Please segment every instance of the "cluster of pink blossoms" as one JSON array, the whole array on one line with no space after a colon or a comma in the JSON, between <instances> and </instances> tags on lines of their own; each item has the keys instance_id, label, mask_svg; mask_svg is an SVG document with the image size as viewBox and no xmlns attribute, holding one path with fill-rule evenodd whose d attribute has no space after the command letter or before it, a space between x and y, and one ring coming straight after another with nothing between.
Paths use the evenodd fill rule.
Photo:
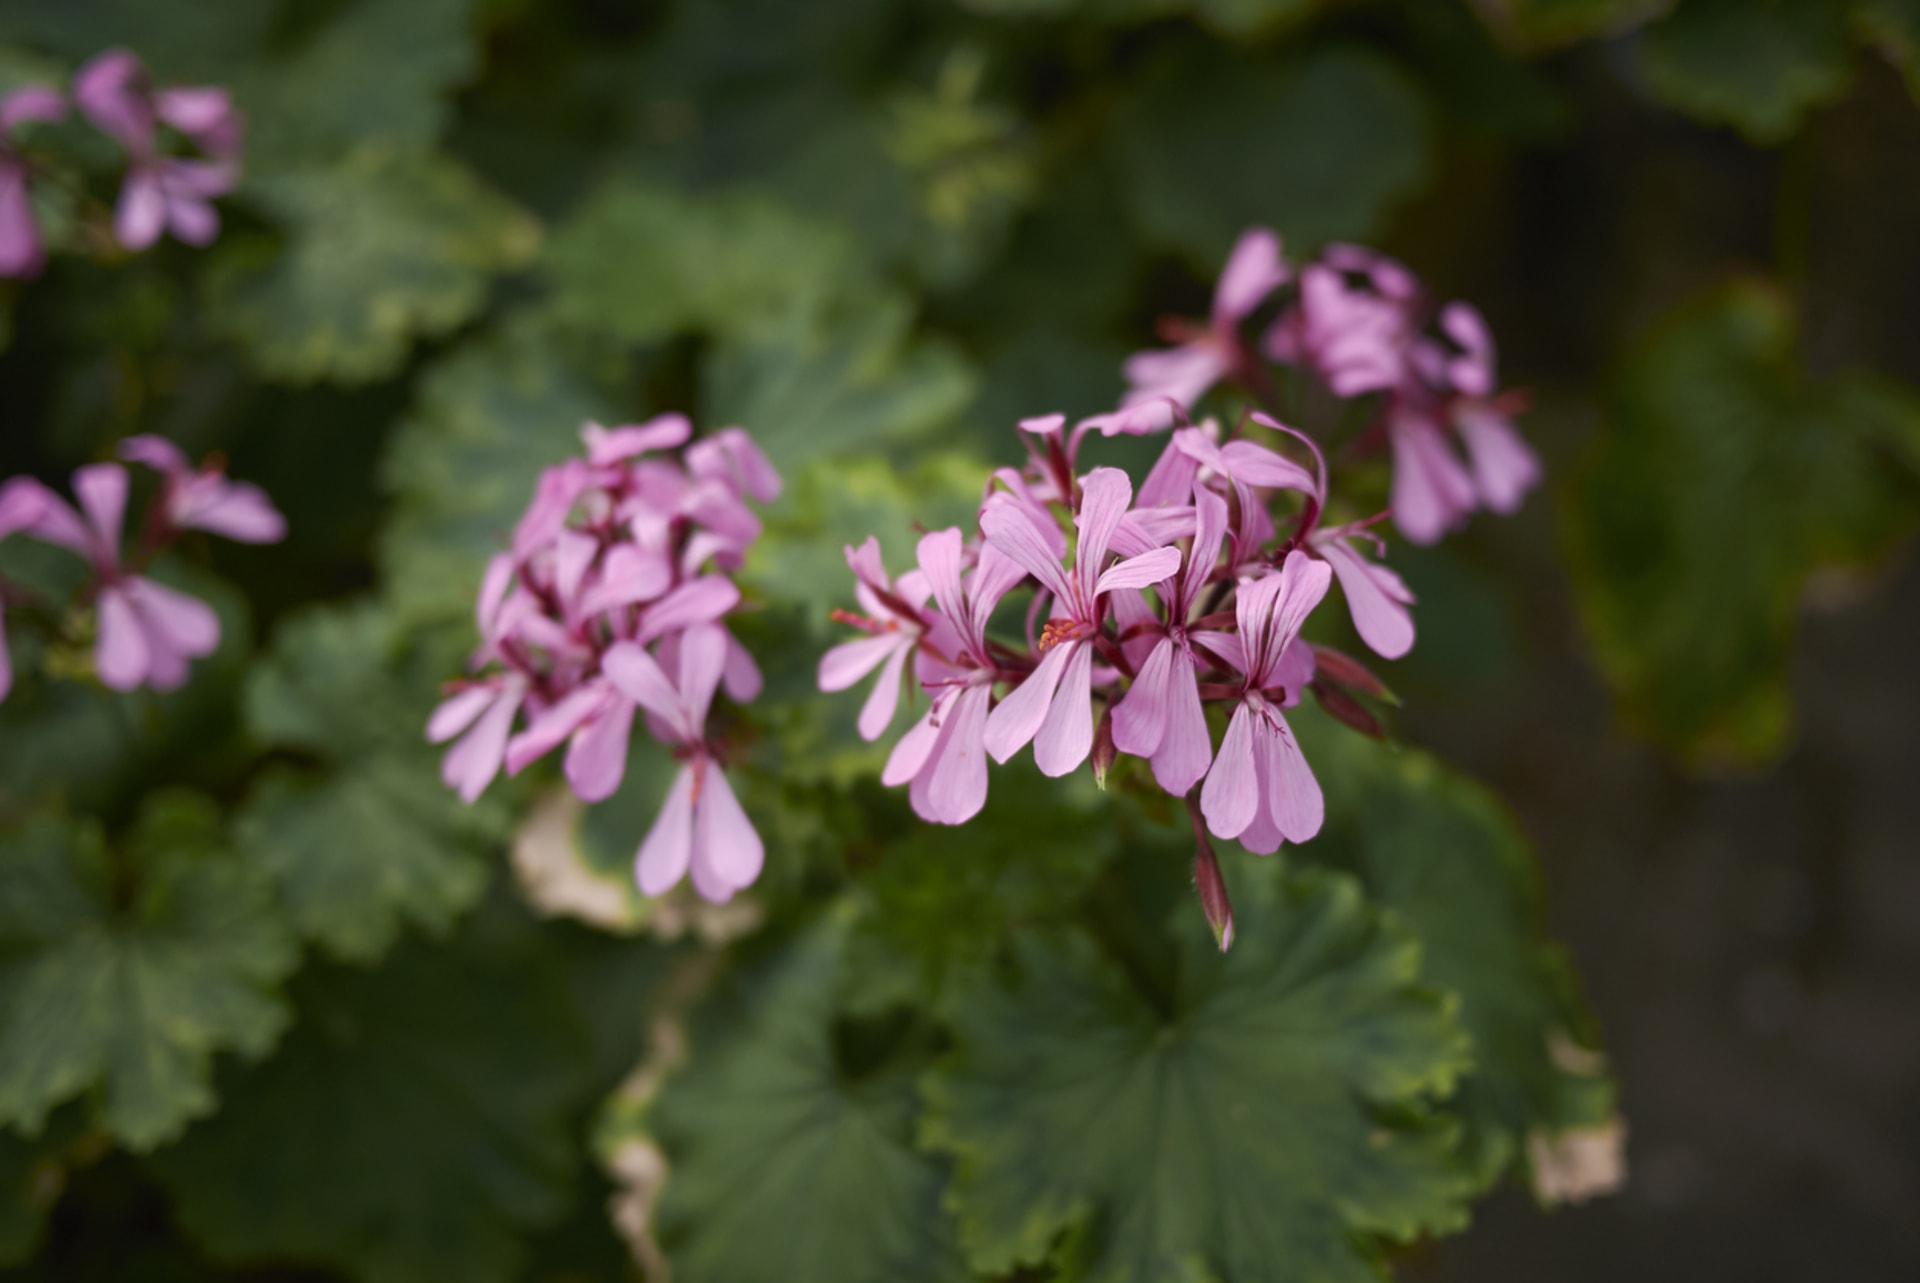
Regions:
<instances>
[{"instance_id":1,"label":"cluster of pink blossoms","mask_svg":"<svg viewBox=\"0 0 1920 1283\"><path fill-rule=\"evenodd\" d=\"M264 493L251 484L228 480L217 457L196 469L172 441L146 434L121 441L120 457L158 471L162 485L142 524L134 550L122 555L122 537L130 480L127 468L112 462L78 468L71 481L78 508L35 479L17 476L0 486L0 538L20 534L69 549L85 558L92 572L78 599L96 610L94 666L104 685L123 692L143 685L166 691L184 684L191 660L213 653L221 637L218 616L203 602L145 576L141 571L184 532L196 529L247 543L272 543L285 537L285 521ZM11 690L12 670L5 643L4 614L8 600L44 605L25 589L0 583L0 699Z\"/></svg>"},{"instance_id":2,"label":"cluster of pink blossoms","mask_svg":"<svg viewBox=\"0 0 1920 1283\"><path fill-rule=\"evenodd\" d=\"M95 56L74 76L72 102L89 122L120 145L128 161L114 215L115 237L127 251L145 250L167 232L186 243L203 247L217 236L220 222L211 200L231 192L238 182L243 136L242 118L220 87L155 87L138 56L119 48ZM56 123L68 116L69 98L54 86L27 85L0 98L0 277L32 277L42 269L45 254L27 187L35 167L12 139L22 125ZM191 145L196 154L181 154L169 142L169 135Z\"/></svg>"},{"instance_id":3,"label":"cluster of pink blossoms","mask_svg":"<svg viewBox=\"0 0 1920 1283\"><path fill-rule=\"evenodd\" d=\"M455 682L426 729L430 742L456 741L443 760L443 780L471 803L504 767L513 775L565 742L564 774L579 798L592 803L612 796L624 776L635 713L644 710L646 727L681 763L662 810L636 854L636 876L643 893L660 895L688 876L702 897L721 903L756 879L764 861L764 846L725 778L721 745L708 735L707 715L717 688L741 704L759 695L762 679L752 657L720 622L741 600L730 577L762 528L746 501L771 502L781 490L780 477L743 429L731 428L694 440L688 419L672 413L642 424L608 428L590 423L581 431L587 454L546 470L513 534L511 548L490 561L476 606L481 643L470 661L475 676Z\"/></svg>"},{"instance_id":4,"label":"cluster of pink blossoms","mask_svg":"<svg viewBox=\"0 0 1920 1283\"><path fill-rule=\"evenodd\" d=\"M893 720L908 663L929 705L891 750L882 782L907 786L914 811L931 823L962 824L980 811L988 794L988 758L1003 763L1030 744L1039 770L1057 778L1091 761L1101 780L1120 753L1145 759L1159 788L1188 802L1197 840L1196 881L1222 947L1231 942L1231 909L1207 833L1264 854L1314 837L1323 822L1323 795L1284 715L1310 687L1330 714L1373 734L1379 727L1357 698L1384 690L1357 660L1300 639L1303 625L1337 580L1359 638L1384 659L1399 658L1413 647L1412 592L1378 557L1385 547L1371 527L1389 515L1410 539L1430 543L1480 505L1507 512L1538 477L1538 465L1507 420L1514 403L1494 394L1492 342L1477 313L1462 303L1434 309L1406 268L1367 250L1338 245L1295 274L1269 230L1243 236L1220 279L1209 322L1173 324L1174 348L1138 353L1126 364L1130 389L1119 408L1069 427L1061 414L1022 421L1028 464L992 474L973 532L950 527L919 539L916 568L890 578L877 539L846 551L863 613L835 612L865 635L829 650L819 665L822 690L845 690L880 668L858 722L863 737L876 740ZM1269 360L1322 383L1338 398L1372 397L1377 413L1348 447L1391 446L1395 470L1391 512L1330 524L1330 476L1313 437L1259 409L1247 412L1228 441L1212 419L1193 425L1192 407L1223 381L1268 404L1277 383ZM1171 433L1166 447L1138 489L1120 469L1079 467L1081 446L1092 435ZM990 629L1002 599L1024 584L1033 590L1016 641ZM1216 752L1207 705L1225 713L1225 730Z\"/></svg>"}]
</instances>

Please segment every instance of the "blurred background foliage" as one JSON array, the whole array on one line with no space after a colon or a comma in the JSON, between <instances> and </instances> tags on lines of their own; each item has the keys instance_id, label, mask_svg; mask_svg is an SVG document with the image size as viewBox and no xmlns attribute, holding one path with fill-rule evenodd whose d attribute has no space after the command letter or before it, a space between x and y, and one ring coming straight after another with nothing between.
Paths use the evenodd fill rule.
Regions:
<instances>
[{"instance_id":1,"label":"blurred background foliage","mask_svg":"<svg viewBox=\"0 0 1920 1283\"><path fill-rule=\"evenodd\" d=\"M1911 907L1912 876L1846 854L1894 825L1861 801L1915 738L1875 721L1872 689L1843 717L1793 696L1808 609L1876 621L1860 655L1911 654L1913 614L1888 613L1885 568L1920 519L1920 366L1911 301L1920 291L1920 6L1905 0L724 0L621 4L608 0L7 0L0 4L0 90L126 43L168 81L230 84L250 120L247 174L216 246L116 259L60 254L43 280L0 287L0 471L57 479L128 433L159 431L269 490L294 531L284 546L189 548L178 570L223 611L224 647L175 695L115 697L76 681L22 681L0 714L0 1259L29 1280L586 1281L677 1263L684 1279L1367 1279L1383 1261L1422 1278L1526 1258L1534 1278L1653 1277L1632 1246L1710 1212L1698 1150L1647 1145L1649 1201L1536 1230L1503 1211L1456 1247L1398 1246L1465 1223L1469 1201L1509 1173L1543 1181L1541 1142L1615 1118L1593 1024L1547 921L1530 831L1552 876L1624 915L1609 927L1555 904L1622 1039L1629 1113L1641 1070L1657 1137L1665 1074L1750 1101L1725 1127L1773 1128L1804 1106L1846 1141L1761 1148L1783 1184L1842 1169L1859 1185L1820 1226L1858 1278L1912 1277L1917 1245L1885 1209L1911 1208L1920 1175L1818 1090L1911 1104L1920 1053L1872 1042L1880 1076L1711 1073L1740 1039L1644 1056L1612 935L1662 918L1646 856L1703 830L1751 852L1710 866L1738 892L1784 868L1787 926L1727 937L1691 885L1692 937L1743 959L1673 973L1699 1010L1805 1011L1808 979L1846 956L1847 878ZM1150 805L1003 772L986 815L959 833L920 827L872 778L885 752L851 735L852 704L812 698L812 666L850 585L838 549L874 530L899 565L915 525L962 519L1020 415L1104 410L1160 314L1198 314L1235 235L1272 224L1297 256L1335 238L1374 241L1489 315L1552 482L1518 520L1394 558L1421 597L1421 646L1388 677L1409 704L1401 730L1497 781L1523 821L1436 758L1301 728L1330 800L1328 832L1282 861L1231 860L1242 943L1220 961L1187 897L1187 838ZM620 796L585 813L532 778L466 809L442 790L419 728L467 645L478 568L586 417L622 422L667 409L752 428L790 483L744 578L757 609L740 626L768 671L741 791L773 855L754 909L641 902L625 875L668 765L639 758ZM1810 810L1768 836L1713 818L1805 792ZM1614 1253L1510 1255L1547 1231ZM1245 1132L1209 1136L1202 1102L1230 1099ZM1911 948L1871 973L1871 992L1915 978ZM9 574L55 574L13 540ZM1826 1034L1876 1026L1876 998Z\"/></svg>"}]
</instances>

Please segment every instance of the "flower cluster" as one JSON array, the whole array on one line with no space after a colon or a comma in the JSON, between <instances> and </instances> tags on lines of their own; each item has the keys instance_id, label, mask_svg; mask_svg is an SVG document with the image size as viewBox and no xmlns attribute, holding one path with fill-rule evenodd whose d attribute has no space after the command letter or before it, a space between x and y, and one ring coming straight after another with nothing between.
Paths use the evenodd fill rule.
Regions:
<instances>
[{"instance_id":1,"label":"flower cluster","mask_svg":"<svg viewBox=\"0 0 1920 1283\"><path fill-rule=\"evenodd\" d=\"M915 568L891 579L876 539L846 550L862 611L835 614L864 635L829 650L819 665L822 690L844 690L881 669L858 722L861 735L876 740L893 720L908 664L929 705L892 749L882 781L907 786L914 811L929 822L963 824L985 805L989 757L1002 764L1029 745L1042 773L1060 777L1090 762L1101 781L1121 753L1143 759L1160 789L1185 800L1194 820L1200 896L1224 948L1231 938L1231 912L1208 834L1265 854L1315 836L1323 820L1322 792L1285 716L1310 688L1329 714L1369 734L1381 730L1361 698L1386 693L1366 667L1342 653L1301 640L1302 627L1336 581L1360 640L1384 659L1400 658L1414 646L1413 593L1379 558L1385 543L1371 528L1390 515L1407 538L1431 542L1478 505L1508 511L1537 477L1538 466L1507 420L1515 402L1494 394L1492 342L1477 313L1460 303L1434 310L1408 270L1373 252L1339 245L1295 273L1271 231L1245 235L1222 273L1208 322L1169 325L1176 347L1135 354L1125 367L1130 387L1119 408L1069 426L1061 414L1021 422L1028 464L993 473L973 531L942 529L919 539ZM1390 511L1338 522L1326 458L1316 438L1275 416L1282 378L1317 380L1336 399L1366 399L1367 421L1345 447L1350 455L1390 446L1396 467ZM1080 468L1081 446L1093 435L1171 433L1140 488L1116 467ZM1192 408L1220 383L1234 383L1265 410L1249 408L1228 440L1212 418L1194 424ZM994 631L996 607L1022 585L1032 590L1018 639ZM1225 723L1217 752L1208 707Z\"/></svg>"},{"instance_id":2,"label":"flower cluster","mask_svg":"<svg viewBox=\"0 0 1920 1283\"><path fill-rule=\"evenodd\" d=\"M579 797L592 803L612 796L624 775L635 712L682 763L662 810L636 855L636 876L642 892L657 896L689 876L703 898L722 903L755 880L763 864L764 848L723 773L723 746L707 733L707 714L717 688L741 704L758 696L762 678L752 658L721 621L741 600L730 578L762 527L746 501L769 502L779 494L781 479L744 430L731 428L694 440L688 419L669 414L643 424L607 428L589 422L581 432L587 453L545 471L506 551L489 562L476 607L481 643L471 658L472 677L454 682L426 728L430 742L455 741L443 760L443 780L471 803L503 768L513 775L565 742L564 774Z\"/></svg>"},{"instance_id":3,"label":"flower cluster","mask_svg":"<svg viewBox=\"0 0 1920 1283\"><path fill-rule=\"evenodd\" d=\"M122 556L122 535L130 484L128 468L113 462L78 468L72 482L77 507L32 477L16 477L0 486L0 538L20 534L76 552L87 560L91 573L79 599L96 610L94 666L101 683L121 692L144 685L164 691L184 683L191 660L213 653L221 637L218 617L204 602L145 576L143 569L186 531L199 530L247 543L272 543L284 538L285 522L264 493L251 484L228 480L218 457L196 469L175 444L157 436L141 435L120 442L119 456L159 472L161 487L140 526L135 548ZM0 699L11 690L12 671L5 644L4 609L8 599L35 601L24 589L0 583Z\"/></svg>"},{"instance_id":4,"label":"flower cluster","mask_svg":"<svg viewBox=\"0 0 1920 1283\"><path fill-rule=\"evenodd\" d=\"M126 168L113 218L115 239L128 251L145 250L167 232L186 243L204 247L217 236L220 222L211 200L231 192L238 182L244 126L225 89L217 87L155 87L138 56L117 48L92 58L73 78L71 101L91 124L119 144L126 157ZM58 123L69 114L69 98L51 85L27 85L0 98L0 277L32 277L44 266L44 251L27 184L37 167L12 139L22 125Z\"/></svg>"}]
</instances>

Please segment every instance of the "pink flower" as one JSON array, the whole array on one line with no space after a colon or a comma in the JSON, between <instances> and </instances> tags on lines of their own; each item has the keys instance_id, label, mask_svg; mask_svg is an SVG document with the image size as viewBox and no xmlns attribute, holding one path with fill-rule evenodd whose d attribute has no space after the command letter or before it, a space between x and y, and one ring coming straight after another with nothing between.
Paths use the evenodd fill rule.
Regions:
<instances>
[{"instance_id":1,"label":"pink flower","mask_svg":"<svg viewBox=\"0 0 1920 1283\"><path fill-rule=\"evenodd\" d=\"M926 628L920 610L931 591L924 574L914 569L893 582L886 575L877 538L871 536L857 549L848 546L844 552L856 578L856 595L867 614L863 617L835 611L836 617L871 635L835 646L821 657L818 672L818 687L826 693L847 689L878 667L882 671L858 717L859 734L869 742L878 738L894 718L905 664L916 651Z\"/></svg>"},{"instance_id":2,"label":"pink flower","mask_svg":"<svg viewBox=\"0 0 1920 1283\"><path fill-rule=\"evenodd\" d=\"M30 122L55 122L65 117L67 110L66 100L56 89L29 84L0 98L0 277L28 278L37 275L44 265L44 253L27 188L27 164L10 142L10 136L18 126Z\"/></svg>"},{"instance_id":3,"label":"pink flower","mask_svg":"<svg viewBox=\"0 0 1920 1283\"><path fill-rule=\"evenodd\" d=\"M81 512L43 488L43 511L29 531L34 537L75 550L90 561L100 582L97 590L98 626L95 660L99 680L112 689L127 691L144 684L160 690L175 689L185 681L190 660L213 653L221 636L218 618L202 601L122 569L119 550L128 486L127 470L119 464L97 464L78 469L72 482Z\"/></svg>"},{"instance_id":4,"label":"pink flower","mask_svg":"<svg viewBox=\"0 0 1920 1283\"><path fill-rule=\"evenodd\" d=\"M1223 499L1205 490L1196 493L1197 529L1182 571L1160 591L1167 608L1164 633L1144 662L1125 697L1114 707L1112 731L1117 749L1150 760L1155 779L1170 795L1183 796L1206 775L1213 759L1212 745L1199 693L1198 672L1211 662L1195 651L1197 636L1188 623L1215 567L1226 532L1227 508Z\"/></svg>"},{"instance_id":5,"label":"pink flower","mask_svg":"<svg viewBox=\"0 0 1920 1283\"><path fill-rule=\"evenodd\" d=\"M1078 546L1072 571L1066 571L1039 529L1021 510L1009 506L989 507L980 518L987 541L1035 577L1053 597L1055 614L1042 635L1040 664L992 713L986 724L985 745L996 761L1004 762L1028 742L1035 742L1035 761L1045 775L1062 776L1085 761L1092 747L1093 727L1091 696L1093 641L1105 624L1104 594L1115 590L1144 588L1170 576L1182 562L1177 548L1158 548L1105 568L1110 542L1132 499L1132 487L1124 471L1098 467L1083 482Z\"/></svg>"},{"instance_id":6,"label":"pink flower","mask_svg":"<svg viewBox=\"0 0 1920 1283\"><path fill-rule=\"evenodd\" d=\"M981 547L976 565L962 584L963 542L957 527L924 535L917 548L920 569L940 609L930 617L916 663L916 675L932 697L931 708L897 742L881 775L886 787L909 784L909 800L916 814L929 822L960 825L983 807L987 792L985 733L993 687L998 673L986 640L986 627L999 600L1026 575L1020 566L991 546Z\"/></svg>"},{"instance_id":7,"label":"pink flower","mask_svg":"<svg viewBox=\"0 0 1920 1283\"><path fill-rule=\"evenodd\" d=\"M527 693L527 681L516 672L497 673L459 690L437 707L426 728L428 741L436 744L462 736L442 761L442 780L469 804L477 799L497 774L503 762L513 723Z\"/></svg>"},{"instance_id":8,"label":"pink flower","mask_svg":"<svg viewBox=\"0 0 1920 1283\"><path fill-rule=\"evenodd\" d=\"M210 461L196 471L176 445L160 436L141 435L124 439L118 447L122 459L142 463L162 473L164 479L163 510L167 524L174 529L201 529L239 542L271 544L284 538L287 523L262 490L250 483L229 481L218 461Z\"/></svg>"},{"instance_id":9,"label":"pink flower","mask_svg":"<svg viewBox=\"0 0 1920 1283\"><path fill-rule=\"evenodd\" d=\"M1189 411L1217 383L1243 369L1253 356L1239 337L1239 326L1289 275L1278 236L1269 229L1257 228L1246 231L1235 245L1217 284L1208 324L1174 348L1136 352L1124 366L1129 388L1117 412L1095 418L1104 435L1160 431L1176 421L1175 405Z\"/></svg>"},{"instance_id":10,"label":"pink flower","mask_svg":"<svg viewBox=\"0 0 1920 1283\"><path fill-rule=\"evenodd\" d=\"M1278 362L1311 364L1337 396L1349 397L1397 386L1403 379L1408 358L1407 347L1415 328L1412 311L1418 297L1418 285L1409 271L1389 258L1350 246L1330 246L1321 262L1302 269L1298 305L1277 322L1265 339L1266 352Z\"/></svg>"},{"instance_id":11,"label":"pink flower","mask_svg":"<svg viewBox=\"0 0 1920 1283\"><path fill-rule=\"evenodd\" d=\"M1309 648L1292 646L1306 618L1324 597L1332 575L1327 565L1297 550L1289 554L1280 571L1239 586L1237 608L1240 647L1239 666L1244 676L1241 695L1201 794L1201 808L1213 835L1238 840L1250 851L1269 855L1285 841L1304 842L1318 833L1325 809L1321 791L1279 708L1299 698L1300 660L1289 674L1289 654L1310 654ZM1281 692L1278 704L1270 695L1277 687Z\"/></svg>"},{"instance_id":12,"label":"pink flower","mask_svg":"<svg viewBox=\"0 0 1920 1283\"><path fill-rule=\"evenodd\" d=\"M123 247L136 252L150 246L167 230L184 243L207 245L218 235L219 218L210 201L237 186L242 123L225 90L215 87L155 89L137 55L118 48L95 56L74 78L74 99L85 115L126 150L129 165L116 210L115 232ZM204 160L162 154L159 150L158 125L167 124L193 142L202 152Z\"/></svg>"},{"instance_id":13,"label":"pink flower","mask_svg":"<svg viewBox=\"0 0 1920 1283\"><path fill-rule=\"evenodd\" d=\"M678 646L678 680L674 682L640 645L628 641L614 645L603 658L605 672L621 693L657 720L683 760L661 812L636 853L636 876L642 893L663 894L690 872L696 891L711 902L724 902L756 879L764 863L764 846L705 741L705 720L724 667L725 641L716 627L704 625L685 631Z\"/></svg>"},{"instance_id":14,"label":"pink flower","mask_svg":"<svg viewBox=\"0 0 1920 1283\"><path fill-rule=\"evenodd\" d=\"M1354 625L1364 642L1385 659L1398 659L1409 652L1415 641L1415 628L1409 608L1416 598L1398 574L1385 565L1369 560L1356 545L1357 540L1372 540L1378 550L1381 540L1358 523L1346 526L1316 530L1307 543L1310 551L1327 562L1342 587Z\"/></svg>"}]
</instances>

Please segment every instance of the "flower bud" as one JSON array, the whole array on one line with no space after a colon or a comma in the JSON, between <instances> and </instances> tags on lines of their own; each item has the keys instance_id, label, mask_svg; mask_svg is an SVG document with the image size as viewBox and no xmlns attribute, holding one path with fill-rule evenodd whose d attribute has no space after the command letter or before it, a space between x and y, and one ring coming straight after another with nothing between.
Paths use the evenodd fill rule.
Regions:
<instances>
[{"instance_id":1,"label":"flower bud","mask_svg":"<svg viewBox=\"0 0 1920 1283\"><path fill-rule=\"evenodd\" d=\"M1312 647L1318 675L1353 692L1397 705L1400 701L1370 669L1344 653L1315 643Z\"/></svg>"},{"instance_id":2,"label":"flower bud","mask_svg":"<svg viewBox=\"0 0 1920 1283\"><path fill-rule=\"evenodd\" d=\"M1204 836L1200 836L1193 866L1195 884L1201 904L1220 950L1224 953L1232 946L1234 933L1233 915L1227 887L1211 846Z\"/></svg>"},{"instance_id":3,"label":"flower bud","mask_svg":"<svg viewBox=\"0 0 1920 1283\"><path fill-rule=\"evenodd\" d=\"M1108 773L1117 757L1118 751L1114 741L1112 730L1113 707L1110 702L1102 713L1096 727L1091 753L1091 763L1096 783L1104 791Z\"/></svg>"},{"instance_id":4,"label":"flower bud","mask_svg":"<svg viewBox=\"0 0 1920 1283\"><path fill-rule=\"evenodd\" d=\"M1356 699L1346 691L1323 680L1317 679L1309 684L1323 710L1339 721L1367 736L1384 741L1387 737L1384 729L1376 718Z\"/></svg>"}]
</instances>

